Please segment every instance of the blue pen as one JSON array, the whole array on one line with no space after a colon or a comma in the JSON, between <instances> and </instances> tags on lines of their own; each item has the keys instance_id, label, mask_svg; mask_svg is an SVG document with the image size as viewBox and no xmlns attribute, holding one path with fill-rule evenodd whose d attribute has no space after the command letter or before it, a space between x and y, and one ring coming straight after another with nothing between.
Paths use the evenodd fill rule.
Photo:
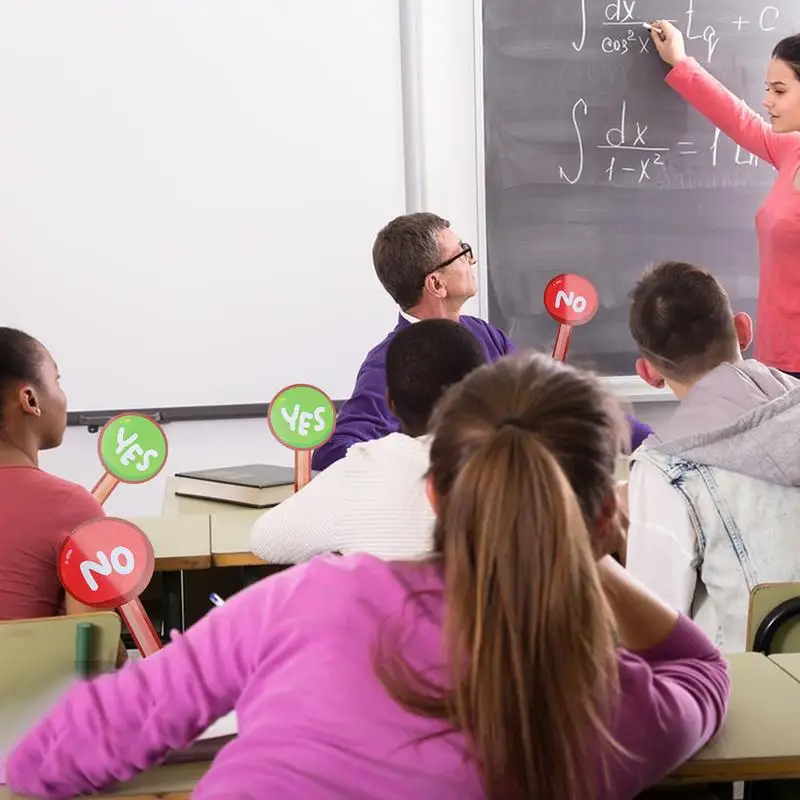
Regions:
<instances>
[{"instance_id":1,"label":"blue pen","mask_svg":"<svg viewBox=\"0 0 800 800\"><path fill-rule=\"evenodd\" d=\"M215 593L211 593L209 596L210 601L217 607L221 607L226 603L219 595Z\"/></svg>"}]
</instances>

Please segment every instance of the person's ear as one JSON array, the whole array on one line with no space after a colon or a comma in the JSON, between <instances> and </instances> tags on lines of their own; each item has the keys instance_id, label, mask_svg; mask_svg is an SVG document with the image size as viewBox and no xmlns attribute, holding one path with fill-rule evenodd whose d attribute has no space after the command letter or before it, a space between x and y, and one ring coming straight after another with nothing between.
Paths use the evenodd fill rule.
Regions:
<instances>
[{"instance_id":1,"label":"person's ear","mask_svg":"<svg viewBox=\"0 0 800 800\"><path fill-rule=\"evenodd\" d=\"M621 507L616 487L607 497L595 524L592 538L592 545L595 556L598 560L606 555L611 555L624 564L625 560L627 524L627 513Z\"/></svg>"},{"instance_id":2,"label":"person's ear","mask_svg":"<svg viewBox=\"0 0 800 800\"><path fill-rule=\"evenodd\" d=\"M427 498L435 515L438 517L440 505L440 499L438 493L435 489L432 476L428 473L425 478L425 490Z\"/></svg>"},{"instance_id":3,"label":"person's ear","mask_svg":"<svg viewBox=\"0 0 800 800\"><path fill-rule=\"evenodd\" d=\"M36 416L41 416L42 411L39 399L35 389L31 386L24 386L20 391L19 397L20 407L24 413Z\"/></svg>"},{"instance_id":4,"label":"person's ear","mask_svg":"<svg viewBox=\"0 0 800 800\"><path fill-rule=\"evenodd\" d=\"M397 416L396 411L396 407L392 398L389 392L388 387L385 393L386 404L389 410L393 415Z\"/></svg>"},{"instance_id":5,"label":"person's ear","mask_svg":"<svg viewBox=\"0 0 800 800\"><path fill-rule=\"evenodd\" d=\"M426 276L425 283L426 289L433 295L438 298L442 299L447 296L447 285L445 279L438 270Z\"/></svg>"},{"instance_id":6,"label":"person's ear","mask_svg":"<svg viewBox=\"0 0 800 800\"><path fill-rule=\"evenodd\" d=\"M637 375L649 385L655 388L664 388L665 384L665 380L662 374L649 362L643 358L638 358L635 365Z\"/></svg>"},{"instance_id":7,"label":"person's ear","mask_svg":"<svg viewBox=\"0 0 800 800\"><path fill-rule=\"evenodd\" d=\"M741 351L745 351L751 344L753 339L753 322L750 316L744 312L739 312L734 315L734 324L740 349Z\"/></svg>"}]
</instances>

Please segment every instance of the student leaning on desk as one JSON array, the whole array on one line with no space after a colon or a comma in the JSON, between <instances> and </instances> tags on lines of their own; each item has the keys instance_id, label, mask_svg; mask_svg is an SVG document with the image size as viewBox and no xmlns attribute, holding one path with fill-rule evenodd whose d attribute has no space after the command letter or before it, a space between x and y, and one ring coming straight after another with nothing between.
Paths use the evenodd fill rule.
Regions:
<instances>
[{"instance_id":1,"label":"student leaning on desk","mask_svg":"<svg viewBox=\"0 0 800 800\"><path fill-rule=\"evenodd\" d=\"M641 354L636 370L651 386L668 386L680 401L676 410L633 455L629 490L631 515L627 565L632 574L678 610L691 615L726 653L745 651L751 590L756 584L800 581L800 561L797 544L797 520L800 515L800 452L794 432L800 428L800 381L741 354L751 341L752 322L746 314L734 312L722 285L709 271L685 262L666 262L647 272L633 289L629 326Z\"/></svg>"},{"instance_id":2,"label":"student leaning on desk","mask_svg":"<svg viewBox=\"0 0 800 800\"><path fill-rule=\"evenodd\" d=\"M12 790L37 797L68 798L127 778L189 742L217 718L235 708L240 732L220 753L193 793L194 800L261 798L421 797L448 800L542 798L565 800L628 800L694 754L720 727L730 690L725 660L701 631L634 582L606 554L618 549L613 472L624 423L617 406L596 378L539 355L480 367L447 392L433 417L429 495L437 516L433 557L421 562L385 562L368 555L324 556L280 573L237 594L155 656L78 687L12 751L5 771Z\"/></svg>"}]
</instances>

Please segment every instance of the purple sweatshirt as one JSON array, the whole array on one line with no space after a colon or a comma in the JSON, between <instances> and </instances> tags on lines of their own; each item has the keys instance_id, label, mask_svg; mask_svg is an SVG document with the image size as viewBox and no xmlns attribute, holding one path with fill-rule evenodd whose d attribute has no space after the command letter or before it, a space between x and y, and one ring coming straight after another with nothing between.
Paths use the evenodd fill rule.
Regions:
<instances>
[{"instance_id":1,"label":"purple sweatshirt","mask_svg":"<svg viewBox=\"0 0 800 800\"><path fill-rule=\"evenodd\" d=\"M397 326L376 346L368 353L358 372L352 395L341 407L337 414L335 432L328 441L313 453L312 466L314 470L323 470L343 457L351 445L357 442L370 441L400 430L399 420L389 410L386 400L386 376L385 371L386 351L391 340L398 332L412 323L399 314ZM492 363L515 351L514 345L502 331L481 319L462 315L458 321L474 334L481 345L488 363ZM632 417L628 417L631 427L631 450L636 449L652 432L651 428Z\"/></svg>"},{"instance_id":2,"label":"purple sweatshirt","mask_svg":"<svg viewBox=\"0 0 800 800\"><path fill-rule=\"evenodd\" d=\"M374 674L372 657L380 635L389 643L400 641L405 660L443 682L441 577L437 566L389 564L366 554L348 557L322 556L259 582L231 598L154 656L128 664L118 672L79 684L13 750L6 765L6 780L12 791L37 798L69 798L126 780L162 759L170 748L185 747L214 720L236 708L239 735L222 749L192 795L195 800L347 798L474 800L485 797L475 765L464 758L465 738L454 731L437 737L443 723L411 714L392 701ZM599 793L599 800L626 800L660 779L696 752L717 730L724 716L729 685L725 660L693 623L682 616L665 642L646 652L618 651L619 674L622 696L611 734L634 758L610 758L610 788Z\"/></svg>"},{"instance_id":3,"label":"purple sweatshirt","mask_svg":"<svg viewBox=\"0 0 800 800\"><path fill-rule=\"evenodd\" d=\"M411 324L404 316L398 315L398 325L376 346L370 350L358 372L352 395L341 407L337 414L335 431L331 438L312 454L312 468L321 471L343 457L351 445L357 442L370 441L400 430L400 422L389 409L386 400L387 385L385 367L388 345L397 333ZM513 344L503 332L481 319L462 315L458 321L477 338L483 350L487 363L492 363L514 350Z\"/></svg>"}]
</instances>

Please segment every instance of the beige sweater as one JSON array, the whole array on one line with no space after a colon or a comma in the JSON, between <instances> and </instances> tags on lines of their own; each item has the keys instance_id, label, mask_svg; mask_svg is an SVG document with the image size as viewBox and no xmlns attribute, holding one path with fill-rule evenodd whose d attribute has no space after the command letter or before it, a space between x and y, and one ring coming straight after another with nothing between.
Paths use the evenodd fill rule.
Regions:
<instances>
[{"instance_id":1,"label":"beige sweater","mask_svg":"<svg viewBox=\"0 0 800 800\"><path fill-rule=\"evenodd\" d=\"M429 465L430 437L413 438L400 433L393 433L383 438L351 446L345 457L318 474L299 492L261 516L251 531L251 547L254 553L269 563L299 563L321 553L336 551L345 555L362 552L387 560L416 558L425 555L431 549L434 515L426 496L424 477Z\"/></svg>"}]
</instances>

